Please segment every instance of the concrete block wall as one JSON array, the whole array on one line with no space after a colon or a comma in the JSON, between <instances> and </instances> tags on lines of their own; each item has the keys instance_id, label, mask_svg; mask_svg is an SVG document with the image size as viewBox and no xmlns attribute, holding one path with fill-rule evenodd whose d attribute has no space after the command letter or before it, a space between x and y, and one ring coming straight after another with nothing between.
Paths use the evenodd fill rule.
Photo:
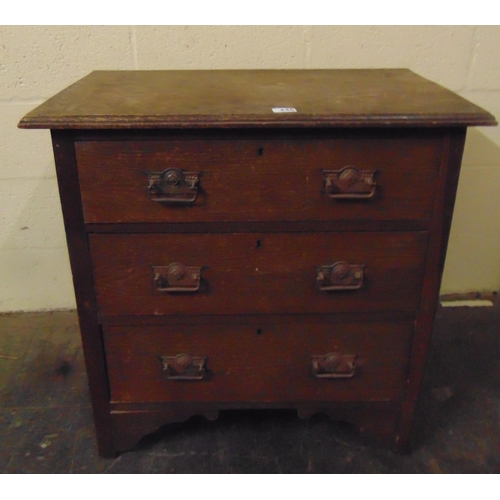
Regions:
<instances>
[{"instance_id":1,"label":"concrete block wall","mask_svg":"<svg viewBox=\"0 0 500 500\"><path fill-rule=\"evenodd\" d=\"M500 27L476 26L4 26L0 28L0 199L0 311L59 309L75 307L74 297L48 131L18 130L16 126L19 119L28 111L78 79L97 69L119 69L341 68L406 67L449 88L486 109L500 119L500 65L497 53L500 42ZM499 290L500 283L500 128L483 128L469 131L441 293Z\"/></svg>"}]
</instances>

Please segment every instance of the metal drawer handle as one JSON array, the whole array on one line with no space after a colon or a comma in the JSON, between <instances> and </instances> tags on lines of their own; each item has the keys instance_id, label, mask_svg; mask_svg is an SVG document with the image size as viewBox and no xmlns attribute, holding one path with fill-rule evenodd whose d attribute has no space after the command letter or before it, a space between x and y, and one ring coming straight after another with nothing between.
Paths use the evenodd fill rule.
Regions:
<instances>
[{"instance_id":1,"label":"metal drawer handle","mask_svg":"<svg viewBox=\"0 0 500 500\"><path fill-rule=\"evenodd\" d=\"M332 352L324 355L311 355L311 360L312 372L316 378L351 378L354 376L356 367L354 363L357 355L347 355L336 352Z\"/></svg>"},{"instance_id":2,"label":"metal drawer handle","mask_svg":"<svg viewBox=\"0 0 500 500\"><path fill-rule=\"evenodd\" d=\"M174 356L160 356L163 369L167 379L178 380L202 380L205 375L207 357L193 356L189 354L178 354Z\"/></svg>"},{"instance_id":3,"label":"metal drawer handle","mask_svg":"<svg viewBox=\"0 0 500 500\"><path fill-rule=\"evenodd\" d=\"M147 188L150 199L156 202L178 204L188 204L192 203L196 200L198 193L198 189L199 173L193 172L188 172L174 168L170 168L160 172L148 172L148 186Z\"/></svg>"},{"instance_id":4,"label":"metal drawer handle","mask_svg":"<svg viewBox=\"0 0 500 500\"><path fill-rule=\"evenodd\" d=\"M173 263L167 266L153 266L154 280L154 286L157 291L162 292L185 292L192 293L197 292L200 288L201 275L202 267L185 266L183 263Z\"/></svg>"},{"instance_id":5,"label":"metal drawer handle","mask_svg":"<svg viewBox=\"0 0 500 500\"><path fill-rule=\"evenodd\" d=\"M376 188L376 183L375 179L376 171L360 170L354 166L347 166L342 169L337 171L331 170L323 170L325 192L330 198L339 199L368 199L374 196Z\"/></svg>"},{"instance_id":6,"label":"metal drawer handle","mask_svg":"<svg viewBox=\"0 0 500 500\"><path fill-rule=\"evenodd\" d=\"M331 265L325 265L317 267L316 278L317 287L322 291L353 290L361 288L363 284L365 264L350 264L344 261L339 261Z\"/></svg>"}]
</instances>

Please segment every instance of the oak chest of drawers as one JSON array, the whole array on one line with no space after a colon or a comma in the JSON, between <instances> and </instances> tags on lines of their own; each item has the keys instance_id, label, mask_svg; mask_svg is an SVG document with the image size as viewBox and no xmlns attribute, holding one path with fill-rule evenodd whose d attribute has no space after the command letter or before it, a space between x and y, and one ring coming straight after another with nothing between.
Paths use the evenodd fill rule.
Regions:
<instances>
[{"instance_id":1,"label":"oak chest of drawers","mask_svg":"<svg viewBox=\"0 0 500 500\"><path fill-rule=\"evenodd\" d=\"M199 414L216 419L219 410L245 408L293 408L304 418L318 412L355 423L361 429L401 449L407 448L436 306L467 125L495 125L491 114L407 70L317 70L313 71L194 71L94 72L34 110L19 123L22 128L51 128L59 185L100 452L105 457L133 447L140 438L163 425Z\"/></svg>"}]
</instances>

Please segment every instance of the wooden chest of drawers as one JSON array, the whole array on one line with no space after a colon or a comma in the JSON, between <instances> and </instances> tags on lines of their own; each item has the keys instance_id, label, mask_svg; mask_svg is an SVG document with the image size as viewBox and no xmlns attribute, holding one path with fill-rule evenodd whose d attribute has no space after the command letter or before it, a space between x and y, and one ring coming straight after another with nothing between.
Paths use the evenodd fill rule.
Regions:
<instances>
[{"instance_id":1,"label":"wooden chest of drawers","mask_svg":"<svg viewBox=\"0 0 500 500\"><path fill-rule=\"evenodd\" d=\"M141 437L163 425L199 414L215 419L220 409L293 407L304 418L319 411L353 423L399 449L407 448L434 317L467 125L495 125L491 114L407 70L323 70L319 71L204 71L94 72L34 110L21 121L20 128L51 128L60 191L100 452L105 457L133 447Z\"/></svg>"}]
</instances>

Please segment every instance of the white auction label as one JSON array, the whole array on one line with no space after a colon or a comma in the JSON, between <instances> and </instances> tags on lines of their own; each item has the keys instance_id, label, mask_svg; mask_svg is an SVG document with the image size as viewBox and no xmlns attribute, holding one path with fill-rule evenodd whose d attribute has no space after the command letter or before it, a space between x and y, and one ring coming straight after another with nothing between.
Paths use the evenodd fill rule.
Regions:
<instances>
[{"instance_id":1,"label":"white auction label","mask_svg":"<svg viewBox=\"0 0 500 500\"><path fill-rule=\"evenodd\" d=\"M290 113L297 112L296 108L290 107L276 107L271 110L275 113Z\"/></svg>"}]
</instances>

